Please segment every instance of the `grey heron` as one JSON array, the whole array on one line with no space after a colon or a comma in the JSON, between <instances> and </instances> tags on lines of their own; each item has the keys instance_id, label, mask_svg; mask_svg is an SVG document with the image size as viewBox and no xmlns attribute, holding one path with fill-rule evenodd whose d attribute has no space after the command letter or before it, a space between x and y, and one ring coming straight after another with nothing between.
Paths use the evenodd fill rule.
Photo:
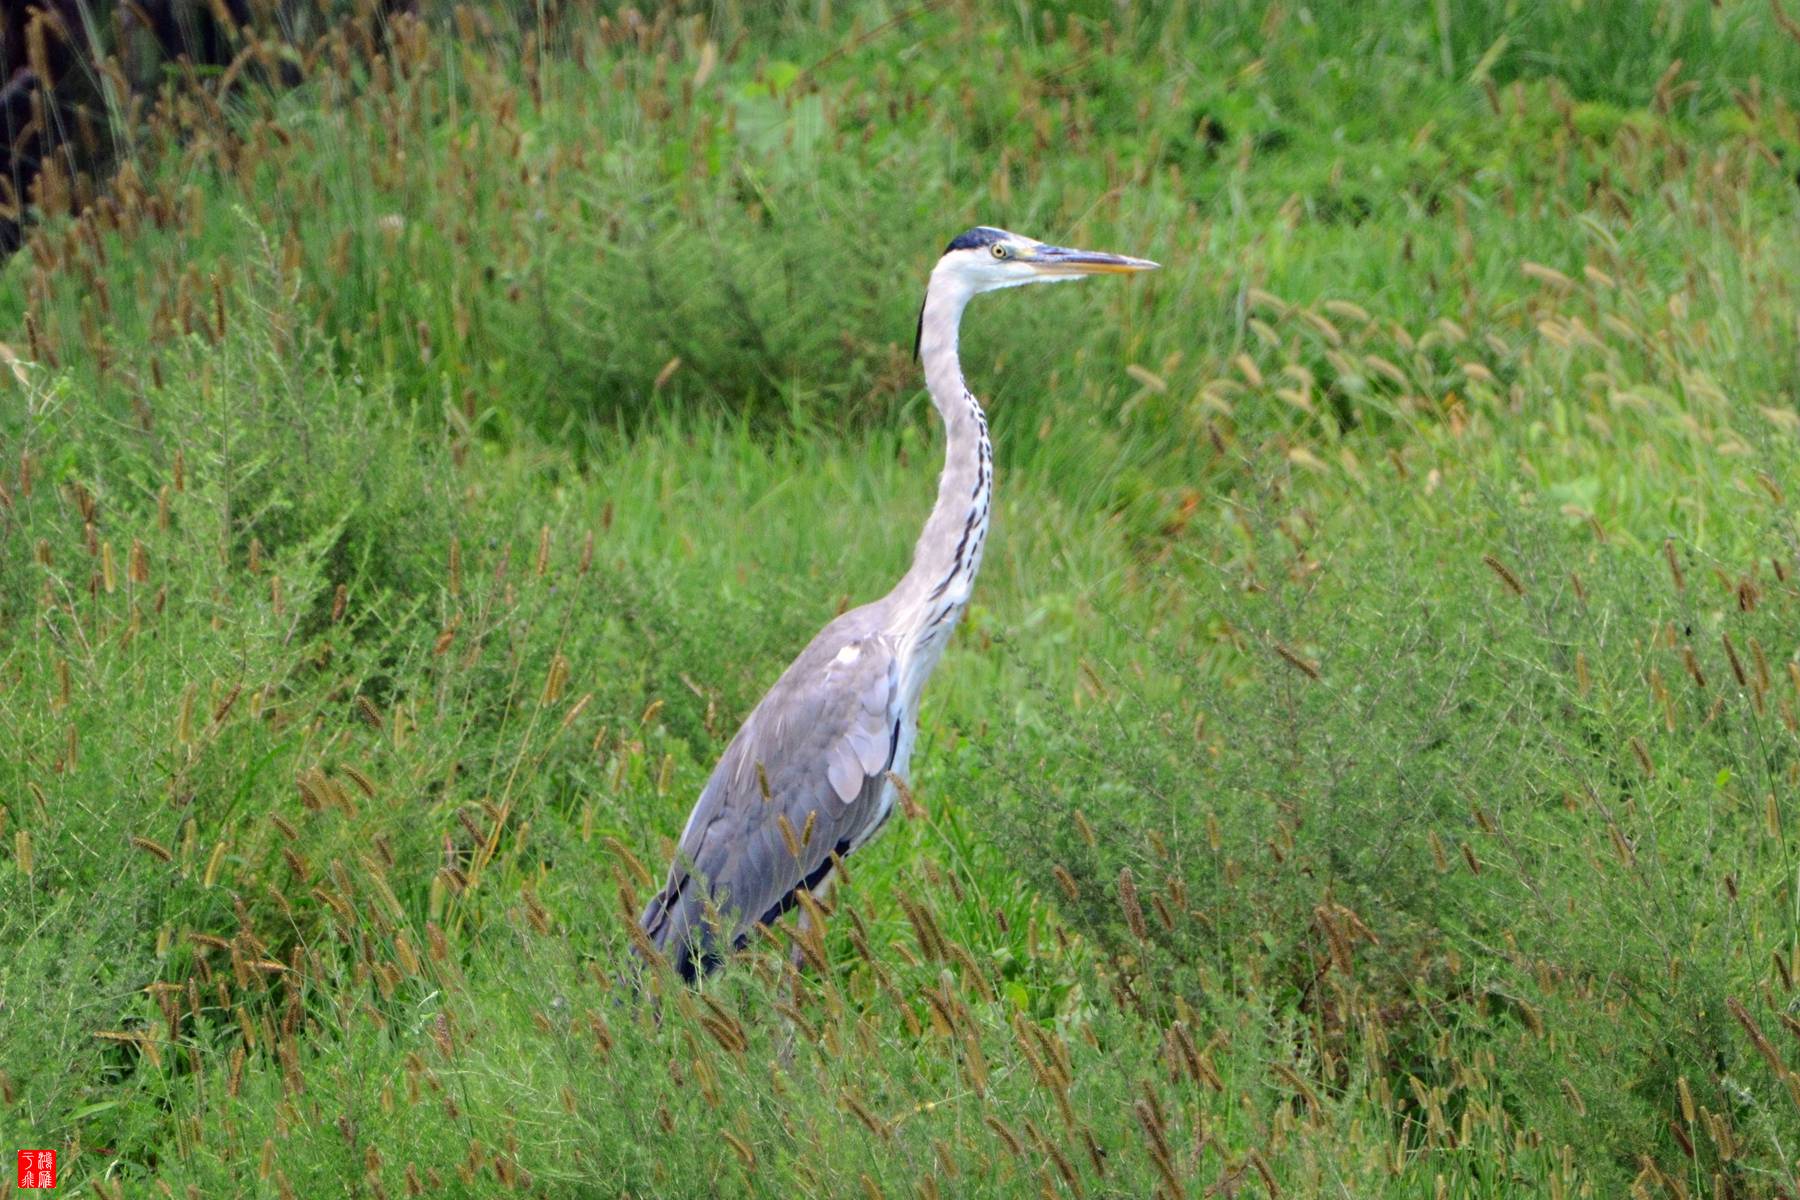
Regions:
<instances>
[{"instance_id":1,"label":"grey heron","mask_svg":"<svg viewBox=\"0 0 1800 1200\"><path fill-rule=\"evenodd\" d=\"M797 902L801 889L822 897L838 862L867 843L885 825L896 800L895 778L905 780L916 735L921 692L970 598L989 526L993 481L991 448L984 411L964 382L956 348L964 306L979 293L1015 286L1155 268L1149 260L1057 247L999 229L978 225L952 240L930 274L915 345L931 399L945 428L947 448L935 502L905 574L886 596L837 616L803 650L750 713L719 760L685 824L665 885L639 920L644 934L689 983L713 969L759 925L770 925Z\"/></svg>"}]
</instances>

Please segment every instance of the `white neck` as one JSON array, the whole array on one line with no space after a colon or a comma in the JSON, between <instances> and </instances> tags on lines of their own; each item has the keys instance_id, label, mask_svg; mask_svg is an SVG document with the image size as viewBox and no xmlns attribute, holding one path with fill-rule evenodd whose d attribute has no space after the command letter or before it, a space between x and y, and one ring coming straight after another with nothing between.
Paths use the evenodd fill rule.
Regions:
<instances>
[{"instance_id":1,"label":"white neck","mask_svg":"<svg viewBox=\"0 0 1800 1200\"><path fill-rule=\"evenodd\" d=\"M993 477L991 449L984 412L965 385L957 354L958 325L974 289L952 272L941 269L933 272L922 314L919 350L929 393L946 430L946 455L935 504L916 545L911 567L887 598L892 607L891 627L917 659L912 686L921 686L969 599L980 564L989 524Z\"/></svg>"}]
</instances>

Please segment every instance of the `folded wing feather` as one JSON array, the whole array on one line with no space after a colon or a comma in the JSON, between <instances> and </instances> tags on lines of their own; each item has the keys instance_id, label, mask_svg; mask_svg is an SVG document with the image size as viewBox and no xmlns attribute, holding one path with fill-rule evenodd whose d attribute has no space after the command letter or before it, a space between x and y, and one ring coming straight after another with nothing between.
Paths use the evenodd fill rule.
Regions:
<instances>
[{"instance_id":1,"label":"folded wing feather","mask_svg":"<svg viewBox=\"0 0 1800 1200\"><path fill-rule=\"evenodd\" d=\"M755 921L790 904L794 890L816 875L833 850L859 843L881 816L881 797L894 752L898 725L898 668L890 641L877 633L846 637L833 623L801 654L750 715L718 763L691 815L665 887L646 910L641 924L687 975L695 973L695 941L702 967L719 957L716 934L703 919L709 898L720 914L735 914L727 945L739 944ZM783 814L796 832L813 828L797 860L777 828ZM769 782L769 799L763 800L757 766Z\"/></svg>"}]
</instances>

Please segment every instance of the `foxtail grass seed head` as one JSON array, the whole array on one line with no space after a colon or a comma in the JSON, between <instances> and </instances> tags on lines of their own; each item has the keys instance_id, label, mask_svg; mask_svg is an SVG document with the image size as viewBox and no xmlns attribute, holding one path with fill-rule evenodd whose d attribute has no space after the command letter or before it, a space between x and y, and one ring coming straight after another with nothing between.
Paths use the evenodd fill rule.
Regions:
<instances>
[{"instance_id":1,"label":"foxtail grass seed head","mask_svg":"<svg viewBox=\"0 0 1800 1200\"><path fill-rule=\"evenodd\" d=\"M1097 838L1095 832L1084 813L1079 809L1075 809L1071 815L1079 834L1085 844L1091 849L1097 847ZM1795 678L1800 681L1800 674Z\"/></svg>"},{"instance_id":2,"label":"foxtail grass seed head","mask_svg":"<svg viewBox=\"0 0 1800 1200\"><path fill-rule=\"evenodd\" d=\"M1274 648L1278 656L1289 666L1314 681L1321 679L1321 671L1318 663L1305 657L1298 652L1279 642L1275 642Z\"/></svg>"},{"instance_id":3,"label":"foxtail grass seed head","mask_svg":"<svg viewBox=\"0 0 1800 1200\"><path fill-rule=\"evenodd\" d=\"M974 1030L965 1031L963 1040L964 1046L963 1059L966 1077L972 1090L979 1096L985 1096L989 1089L989 1077L988 1066L978 1036Z\"/></svg>"},{"instance_id":4,"label":"foxtail grass seed head","mask_svg":"<svg viewBox=\"0 0 1800 1200\"><path fill-rule=\"evenodd\" d=\"M376 795L376 789L374 783L361 769L350 763L344 763L339 765L338 769L345 777L349 778L356 788L368 799L374 799Z\"/></svg>"},{"instance_id":5,"label":"foxtail grass seed head","mask_svg":"<svg viewBox=\"0 0 1800 1200\"><path fill-rule=\"evenodd\" d=\"M885 1140L892 1136L892 1129L872 1112L865 1101L847 1086L840 1093L843 1105L847 1109L873 1134Z\"/></svg>"},{"instance_id":6,"label":"foxtail grass seed head","mask_svg":"<svg viewBox=\"0 0 1800 1200\"><path fill-rule=\"evenodd\" d=\"M215 886L227 851L228 842L220 839L215 845L208 859L203 875L202 883L205 888L209 889Z\"/></svg>"},{"instance_id":7,"label":"foxtail grass seed head","mask_svg":"<svg viewBox=\"0 0 1800 1200\"><path fill-rule=\"evenodd\" d=\"M1669 539L1664 542L1663 546L1665 558L1674 586L1678 592L1685 589L1685 575L1679 562L1673 539Z\"/></svg>"},{"instance_id":8,"label":"foxtail grass seed head","mask_svg":"<svg viewBox=\"0 0 1800 1200\"><path fill-rule=\"evenodd\" d=\"M384 721L381 714L374 704L366 695L358 694L356 698L356 705L359 713L368 726L377 732L384 731Z\"/></svg>"},{"instance_id":9,"label":"foxtail grass seed head","mask_svg":"<svg viewBox=\"0 0 1800 1200\"><path fill-rule=\"evenodd\" d=\"M197 684L190 683L183 693L179 708L176 735L177 742L182 745L191 745L193 741L193 708L197 693Z\"/></svg>"},{"instance_id":10,"label":"foxtail grass seed head","mask_svg":"<svg viewBox=\"0 0 1800 1200\"><path fill-rule=\"evenodd\" d=\"M921 951L929 960L942 961L948 957L942 937L928 909L906 896L900 896L899 901L903 912L913 928L916 941ZM926 992L928 1001L933 1000L934 993Z\"/></svg>"},{"instance_id":11,"label":"foxtail grass seed head","mask_svg":"<svg viewBox=\"0 0 1800 1200\"><path fill-rule=\"evenodd\" d=\"M1727 1008L1746 1032L1757 1051L1763 1058L1778 1080L1788 1076L1788 1068L1778 1051L1744 1004L1735 997L1726 997Z\"/></svg>"},{"instance_id":12,"label":"foxtail grass seed head","mask_svg":"<svg viewBox=\"0 0 1800 1200\"><path fill-rule=\"evenodd\" d=\"M1166 932L1174 933L1176 926L1174 913L1160 893L1151 893L1151 904Z\"/></svg>"},{"instance_id":13,"label":"foxtail grass seed head","mask_svg":"<svg viewBox=\"0 0 1800 1200\"><path fill-rule=\"evenodd\" d=\"M747 1143L729 1131L720 1131L722 1137L731 1148L741 1164L747 1170L754 1171L757 1161L755 1153Z\"/></svg>"},{"instance_id":14,"label":"foxtail grass seed head","mask_svg":"<svg viewBox=\"0 0 1800 1200\"><path fill-rule=\"evenodd\" d=\"M894 790L903 813L908 821L923 820L926 816L926 810L919 802L906 780L897 773L890 770L884 775ZM759 783L763 788L766 800L766 779L759 776ZM712 712L711 703L709 699L709 717ZM759 763L759 774L762 767Z\"/></svg>"},{"instance_id":15,"label":"foxtail grass seed head","mask_svg":"<svg viewBox=\"0 0 1800 1200\"><path fill-rule=\"evenodd\" d=\"M1147 930L1131 870L1127 867L1121 870L1118 879L1118 891L1120 906L1132 935L1142 942L1147 936Z\"/></svg>"},{"instance_id":16,"label":"foxtail grass seed head","mask_svg":"<svg viewBox=\"0 0 1800 1200\"><path fill-rule=\"evenodd\" d=\"M999 1116L989 1113L984 1116L984 1121L1005 1146L1009 1153L1016 1157L1023 1157L1025 1153L1025 1146L1011 1129Z\"/></svg>"},{"instance_id":17,"label":"foxtail grass seed head","mask_svg":"<svg viewBox=\"0 0 1800 1200\"><path fill-rule=\"evenodd\" d=\"M1521 264L1521 271L1526 277L1543 284L1559 292L1565 292L1573 289L1575 285L1574 280L1562 272L1552 267L1534 262L1526 261Z\"/></svg>"},{"instance_id":18,"label":"foxtail grass seed head","mask_svg":"<svg viewBox=\"0 0 1800 1200\"><path fill-rule=\"evenodd\" d=\"M1739 686L1747 689L1750 685L1750 680L1733 642L1728 632L1721 632L1721 639L1730 667Z\"/></svg>"},{"instance_id":19,"label":"foxtail grass seed head","mask_svg":"<svg viewBox=\"0 0 1800 1200\"><path fill-rule=\"evenodd\" d=\"M555 703L561 698L570 672L570 663L560 651L553 654L547 673L540 699L543 704Z\"/></svg>"},{"instance_id":20,"label":"foxtail grass seed head","mask_svg":"<svg viewBox=\"0 0 1800 1200\"><path fill-rule=\"evenodd\" d=\"M162 862L167 863L172 861L174 856L170 850L155 840L137 835L132 835L129 840L132 846L149 854Z\"/></svg>"},{"instance_id":21,"label":"foxtail grass seed head","mask_svg":"<svg viewBox=\"0 0 1800 1200\"><path fill-rule=\"evenodd\" d=\"M1691 646L1684 643L1682 647L1683 664L1698 689L1705 691L1708 686L1707 679Z\"/></svg>"},{"instance_id":22,"label":"foxtail grass seed head","mask_svg":"<svg viewBox=\"0 0 1800 1200\"><path fill-rule=\"evenodd\" d=\"M1178 1198L1186 1196L1186 1192L1174 1167L1163 1121L1151 1103L1145 1099L1138 1099L1133 1102L1133 1112L1144 1132L1149 1156L1170 1197Z\"/></svg>"},{"instance_id":23,"label":"foxtail grass seed head","mask_svg":"<svg viewBox=\"0 0 1800 1200\"><path fill-rule=\"evenodd\" d=\"M1761 594L1753 578L1745 576L1736 585L1735 594L1739 610L1745 612L1755 612L1760 602Z\"/></svg>"},{"instance_id":24,"label":"foxtail grass seed head","mask_svg":"<svg viewBox=\"0 0 1800 1200\"><path fill-rule=\"evenodd\" d=\"M1631 842L1615 823L1608 822L1607 829L1616 856L1621 865L1627 868L1635 866L1635 850Z\"/></svg>"},{"instance_id":25,"label":"foxtail grass seed head","mask_svg":"<svg viewBox=\"0 0 1800 1200\"><path fill-rule=\"evenodd\" d=\"M1758 694L1766 693L1772 686L1772 673L1763 648L1756 637L1751 636L1748 640L1754 666Z\"/></svg>"},{"instance_id":26,"label":"foxtail grass seed head","mask_svg":"<svg viewBox=\"0 0 1800 1200\"><path fill-rule=\"evenodd\" d=\"M1525 586L1509 567L1492 553L1484 555L1482 561L1502 582L1515 596L1523 597L1527 594Z\"/></svg>"}]
</instances>

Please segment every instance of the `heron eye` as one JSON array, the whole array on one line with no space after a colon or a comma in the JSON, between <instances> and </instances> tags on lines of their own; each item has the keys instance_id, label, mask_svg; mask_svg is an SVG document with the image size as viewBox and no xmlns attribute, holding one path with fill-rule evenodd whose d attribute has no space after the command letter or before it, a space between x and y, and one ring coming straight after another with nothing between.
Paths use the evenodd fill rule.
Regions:
<instances>
[{"instance_id":1,"label":"heron eye","mask_svg":"<svg viewBox=\"0 0 1800 1200\"><path fill-rule=\"evenodd\" d=\"M992 254L998 259L1005 259L1009 257L1011 253L1008 247L1002 243L994 243L992 247Z\"/></svg>"}]
</instances>

